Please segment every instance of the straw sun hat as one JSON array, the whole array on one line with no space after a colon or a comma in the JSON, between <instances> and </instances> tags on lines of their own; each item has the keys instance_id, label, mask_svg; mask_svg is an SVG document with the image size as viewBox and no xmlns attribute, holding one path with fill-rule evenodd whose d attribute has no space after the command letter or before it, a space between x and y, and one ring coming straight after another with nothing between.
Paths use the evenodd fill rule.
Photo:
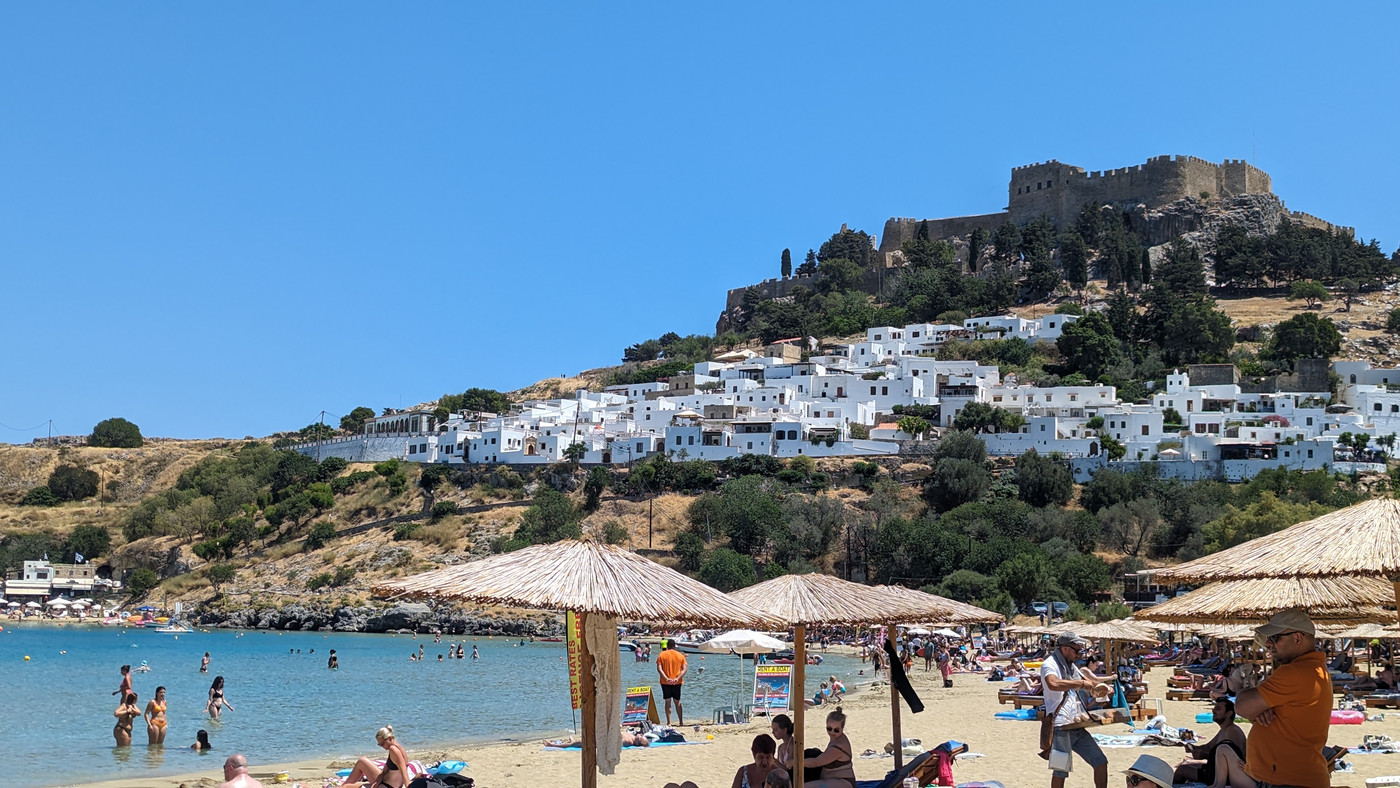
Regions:
<instances>
[{"instance_id":1,"label":"straw sun hat","mask_svg":"<svg viewBox=\"0 0 1400 788\"><path fill-rule=\"evenodd\" d=\"M1148 755L1141 755L1123 774L1134 775L1145 778L1161 788L1172 788L1173 768L1161 759Z\"/></svg>"}]
</instances>

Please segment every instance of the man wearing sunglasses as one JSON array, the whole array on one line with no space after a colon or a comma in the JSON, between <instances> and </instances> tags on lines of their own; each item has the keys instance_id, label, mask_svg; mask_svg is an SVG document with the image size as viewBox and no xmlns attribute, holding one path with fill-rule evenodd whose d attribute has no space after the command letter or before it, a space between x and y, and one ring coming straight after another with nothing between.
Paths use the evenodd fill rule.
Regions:
<instances>
[{"instance_id":1,"label":"man wearing sunglasses","mask_svg":"<svg viewBox=\"0 0 1400 788\"><path fill-rule=\"evenodd\" d=\"M1332 687L1324 655L1316 649L1315 627L1304 610L1295 609L1279 612L1265 625L1255 629L1256 642L1262 641L1275 660L1273 673L1255 689L1244 689L1242 681L1242 667L1232 672L1226 681L1227 690L1236 695L1236 711L1254 723L1247 737L1248 758L1244 769L1260 788L1295 786L1299 788L1327 788L1330 784L1327 764L1322 752L1327 740L1332 702Z\"/></svg>"},{"instance_id":2,"label":"man wearing sunglasses","mask_svg":"<svg viewBox=\"0 0 1400 788\"><path fill-rule=\"evenodd\" d=\"M1082 728L1062 729L1087 712L1079 692L1092 691L1102 682L1087 677L1076 664L1087 644L1085 640L1070 632L1058 635L1055 648L1042 664L1041 675L1046 712L1054 715L1053 723L1054 729L1051 748L1056 751L1077 753L1093 770L1095 788L1107 788L1108 772L1106 756L1088 731ZM1068 772L1053 769L1051 788L1064 788Z\"/></svg>"}]
</instances>

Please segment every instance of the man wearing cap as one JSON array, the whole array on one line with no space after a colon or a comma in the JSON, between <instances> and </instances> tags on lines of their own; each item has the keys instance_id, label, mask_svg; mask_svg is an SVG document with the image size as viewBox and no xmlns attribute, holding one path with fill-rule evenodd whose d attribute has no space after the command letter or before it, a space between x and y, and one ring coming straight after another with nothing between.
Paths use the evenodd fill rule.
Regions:
<instances>
[{"instance_id":1,"label":"man wearing cap","mask_svg":"<svg viewBox=\"0 0 1400 788\"><path fill-rule=\"evenodd\" d=\"M1255 629L1256 642L1261 641L1274 657L1275 669L1256 689L1244 689L1241 668L1237 668L1226 680L1227 690L1235 694L1237 712L1254 723L1247 737L1248 758L1244 771L1262 788L1277 786L1295 786L1299 788L1326 788L1331 783L1322 749L1327 740L1332 702L1332 687L1324 656L1316 647L1314 624L1303 610L1293 609L1279 612L1265 625Z\"/></svg>"},{"instance_id":2,"label":"man wearing cap","mask_svg":"<svg viewBox=\"0 0 1400 788\"><path fill-rule=\"evenodd\" d=\"M1058 635L1055 649L1041 664L1041 677L1046 713L1053 715L1054 732L1051 750L1076 753L1093 769L1095 788L1107 788L1108 772L1106 757L1090 733L1084 729L1061 729L1087 712L1078 691L1094 691L1102 682L1088 676L1075 664L1088 643L1069 631ZM1063 788L1068 772L1053 769L1051 788Z\"/></svg>"}]
</instances>

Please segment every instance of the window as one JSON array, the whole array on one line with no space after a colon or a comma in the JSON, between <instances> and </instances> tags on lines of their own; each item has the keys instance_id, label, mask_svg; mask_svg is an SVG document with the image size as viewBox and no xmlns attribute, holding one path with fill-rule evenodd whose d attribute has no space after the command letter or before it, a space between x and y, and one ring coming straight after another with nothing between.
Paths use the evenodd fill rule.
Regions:
<instances>
[{"instance_id":1,"label":"window","mask_svg":"<svg viewBox=\"0 0 1400 788\"><path fill-rule=\"evenodd\" d=\"M919 331L913 331L911 336L913 337L911 338L917 338L921 335Z\"/></svg>"},{"instance_id":2,"label":"window","mask_svg":"<svg viewBox=\"0 0 1400 788\"><path fill-rule=\"evenodd\" d=\"M876 392L876 386L871 386L870 389L870 394L875 396Z\"/></svg>"},{"instance_id":3,"label":"window","mask_svg":"<svg viewBox=\"0 0 1400 788\"><path fill-rule=\"evenodd\" d=\"M1042 432L1046 431L1046 425L1041 423L1040 427L1040 431L1042 431Z\"/></svg>"},{"instance_id":4,"label":"window","mask_svg":"<svg viewBox=\"0 0 1400 788\"><path fill-rule=\"evenodd\" d=\"M881 389L881 395L888 395L888 387L886 386L882 386Z\"/></svg>"},{"instance_id":5,"label":"window","mask_svg":"<svg viewBox=\"0 0 1400 788\"><path fill-rule=\"evenodd\" d=\"M874 338L876 341L880 341L882 339L882 335L877 334Z\"/></svg>"},{"instance_id":6,"label":"window","mask_svg":"<svg viewBox=\"0 0 1400 788\"><path fill-rule=\"evenodd\" d=\"M408 448L408 454L416 454L417 450L416 445L410 445Z\"/></svg>"},{"instance_id":7,"label":"window","mask_svg":"<svg viewBox=\"0 0 1400 788\"><path fill-rule=\"evenodd\" d=\"M1307 417L1306 420L1306 425L1308 426L1312 426L1313 424L1313 417Z\"/></svg>"},{"instance_id":8,"label":"window","mask_svg":"<svg viewBox=\"0 0 1400 788\"><path fill-rule=\"evenodd\" d=\"M753 442L748 440L747 445L747 449L752 450L753 448Z\"/></svg>"},{"instance_id":9,"label":"window","mask_svg":"<svg viewBox=\"0 0 1400 788\"><path fill-rule=\"evenodd\" d=\"M1141 435L1145 436L1149 435L1149 426L1145 424L1141 426Z\"/></svg>"},{"instance_id":10,"label":"window","mask_svg":"<svg viewBox=\"0 0 1400 788\"><path fill-rule=\"evenodd\" d=\"M677 435L675 441L677 446L681 445L682 439L680 435Z\"/></svg>"},{"instance_id":11,"label":"window","mask_svg":"<svg viewBox=\"0 0 1400 788\"><path fill-rule=\"evenodd\" d=\"M687 436L687 445L694 445L694 435L689 435L691 436Z\"/></svg>"},{"instance_id":12,"label":"window","mask_svg":"<svg viewBox=\"0 0 1400 788\"><path fill-rule=\"evenodd\" d=\"M1309 449L1308 451L1307 449L1307 457L1312 459L1313 455L1313 450Z\"/></svg>"},{"instance_id":13,"label":"window","mask_svg":"<svg viewBox=\"0 0 1400 788\"><path fill-rule=\"evenodd\" d=\"M1373 410L1379 413L1382 409L1382 405L1379 403L1375 403L1373 406Z\"/></svg>"}]
</instances>

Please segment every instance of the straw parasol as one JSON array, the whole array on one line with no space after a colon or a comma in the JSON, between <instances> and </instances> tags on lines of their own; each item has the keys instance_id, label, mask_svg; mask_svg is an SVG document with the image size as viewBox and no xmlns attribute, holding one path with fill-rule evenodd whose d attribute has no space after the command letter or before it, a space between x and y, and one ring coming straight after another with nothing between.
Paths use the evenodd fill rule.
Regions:
<instances>
[{"instance_id":1,"label":"straw parasol","mask_svg":"<svg viewBox=\"0 0 1400 788\"><path fill-rule=\"evenodd\" d=\"M1183 582L1206 582L1260 578L1379 577L1392 583L1392 600L1400 606L1400 501L1392 499L1373 499L1292 526L1283 530L1178 566L1155 572L1156 579Z\"/></svg>"},{"instance_id":2,"label":"straw parasol","mask_svg":"<svg viewBox=\"0 0 1400 788\"><path fill-rule=\"evenodd\" d=\"M958 625L988 623L1001 623L1006 620L1002 615L973 605L926 592L899 586L875 586L878 590L886 592L916 604L944 608L950 612L936 619L941 623Z\"/></svg>"},{"instance_id":3,"label":"straw parasol","mask_svg":"<svg viewBox=\"0 0 1400 788\"><path fill-rule=\"evenodd\" d=\"M942 620L956 613L941 597L895 587L871 587L822 574L784 575L730 594L736 600L777 618L795 628L794 685L796 697L794 703L795 743L794 786L803 787L804 688L806 626L862 624L884 624L891 646L896 638L896 621ZM891 683L893 739L897 745L901 740L898 689ZM898 745L894 750L896 770L902 766L902 750Z\"/></svg>"},{"instance_id":4,"label":"straw parasol","mask_svg":"<svg viewBox=\"0 0 1400 788\"><path fill-rule=\"evenodd\" d=\"M1395 613L1382 610L1381 604L1390 604L1392 589L1386 581L1365 577L1266 578L1214 583L1135 613L1133 620L1167 623L1229 624L1262 622L1279 611L1294 608L1306 609L1314 620L1353 624L1396 621Z\"/></svg>"},{"instance_id":5,"label":"straw parasol","mask_svg":"<svg viewBox=\"0 0 1400 788\"><path fill-rule=\"evenodd\" d=\"M1140 623L1127 618L1092 624L1082 627L1075 631L1077 635L1089 639L1137 643L1152 645L1157 643L1158 639L1154 632Z\"/></svg>"},{"instance_id":6,"label":"straw parasol","mask_svg":"<svg viewBox=\"0 0 1400 788\"><path fill-rule=\"evenodd\" d=\"M578 541L564 541L489 557L375 586L374 593L381 596L458 601L557 611L573 611L583 622L590 613L642 621L669 621L699 625L771 626L779 622L691 578L618 547ZM582 787L597 788L594 661L585 639L580 642L582 738Z\"/></svg>"}]
</instances>

